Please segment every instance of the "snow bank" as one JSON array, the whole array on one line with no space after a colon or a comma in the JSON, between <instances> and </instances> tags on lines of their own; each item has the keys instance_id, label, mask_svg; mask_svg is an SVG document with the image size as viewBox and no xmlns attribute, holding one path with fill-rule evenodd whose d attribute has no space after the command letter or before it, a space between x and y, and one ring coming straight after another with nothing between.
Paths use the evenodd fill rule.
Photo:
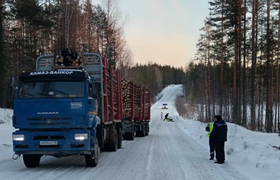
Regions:
<instances>
[{"instance_id":1,"label":"snow bank","mask_svg":"<svg viewBox=\"0 0 280 180\"><path fill-rule=\"evenodd\" d=\"M228 140L225 145L226 157L226 163L233 167L238 171L250 179L280 179L280 173L279 169L280 165L280 151L270 146L273 145L280 146L280 138L278 134L274 133L271 134L258 132L254 132L232 123L227 123L228 127ZM177 108L172 108L174 112L173 113L176 118L176 122L180 128L184 130L185 133L205 148L209 150L209 140L206 135L207 135L205 128L208 124L197 121L180 117L176 109ZM170 88L174 88L174 86L168 86L159 94L161 98L165 97ZM182 93L182 86L178 87L178 94ZM175 104L175 98L173 102L169 102Z\"/></svg>"},{"instance_id":2,"label":"snow bank","mask_svg":"<svg viewBox=\"0 0 280 180\"><path fill-rule=\"evenodd\" d=\"M0 163L4 161L8 161L11 160L13 154L12 143L12 132L16 130L12 127L12 117L13 111L9 109L1 109L0 107Z\"/></svg>"}]
</instances>

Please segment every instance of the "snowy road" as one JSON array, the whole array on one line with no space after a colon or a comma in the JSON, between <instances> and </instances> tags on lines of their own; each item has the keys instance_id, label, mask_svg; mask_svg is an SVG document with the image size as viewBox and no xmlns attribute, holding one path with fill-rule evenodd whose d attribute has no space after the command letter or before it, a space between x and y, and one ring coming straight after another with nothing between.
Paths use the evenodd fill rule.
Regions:
<instances>
[{"instance_id":1,"label":"snowy road","mask_svg":"<svg viewBox=\"0 0 280 180\"><path fill-rule=\"evenodd\" d=\"M242 175L231 167L227 162L222 165L214 163L208 160L209 154L208 150L203 147L183 132L184 129L179 127L180 123L176 122L176 111L174 105L174 101L177 94L181 92L181 86L177 85L165 89L162 93L162 98L152 107L151 128L149 136L141 138L137 138L133 141L123 141L123 148L115 152L102 152L97 168L89 168L85 167L84 157L80 156L61 158L59 159L51 157L42 157L41 163L39 167L31 169L25 167L21 158L15 161L12 160L1 162L0 167L0 180L22 180L53 179L70 180L74 179L85 180L93 179L112 180L184 180L188 179L193 180L209 180L213 179L218 180L246 180L247 178ZM161 111L164 114L168 112L174 118L175 122L166 122L161 120ZM168 110L161 110L162 103L168 103L169 106Z\"/></svg>"}]
</instances>

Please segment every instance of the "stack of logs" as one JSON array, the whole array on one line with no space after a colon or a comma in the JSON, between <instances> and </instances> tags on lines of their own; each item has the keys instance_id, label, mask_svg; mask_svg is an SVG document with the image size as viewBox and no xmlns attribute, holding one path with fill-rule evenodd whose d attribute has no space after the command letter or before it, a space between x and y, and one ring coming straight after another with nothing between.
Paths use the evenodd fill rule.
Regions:
<instances>
[{"instance_id":1,"label":"stack of logs","mask_svg":"<svg viewBox=\"0 0 280 180\"><path fill-rule=\"evenodd\" d=\"M112 95L113 95L113 107L111 107L111 102L109 101L108 103L109 117L113 111L114 112L114 116L117 115L118 105L118 99L117 101L118 95L118 85L116 73L114 69L108 64L106 66L107 86L107 90L108 100L110 100ZM112 92L114 93L111 93L111 82L112 81L113 88Z\"/></svg>"},{"instance_id":2,"label":"stack of logs","mask_svg":"<svg viewBox=\"0 0 280 180\"><path fill-rule=\"evenodd\" d=\"M122 93L123 109L126 121L127 120L142 120L149 119L150 106L149 101L150 103L150 94L149 90L142 88L138 85L135 84L131 81L124 79L121 80L122 88Z\"/></svg>"},{"instance_id":3,"label":"stack of logs","mask_svg":"<svg viewBox=\"0 0 280 180\"><path fill-rule=\"evenodd\" d=\"M142 93L142 89L141 87L134 84L134 119L137 120L141 120L142 118L142 112L139 111L142 110L143 102Z\"/></svg>"},{"instance_id":4,"label":"stack of logs","mask_svg":"<svg viewBox=\"0 0 280 180\"><path fill-rule=\"evenodd\" d=\"M144 101L144 117L142 117L146 120L149 120L150 118L150 91L147 89L143 89L143 93L145 94L144 97L145 98Z\"/></svg>"},{"instance_id":5,"label":"stack of logs","mask_svg":"<svg viewBox=\"0 0 280 180\"><path fill-rule=\"evenodd\" d=\"M57 55L54 61L53 66L58 68L59 67L67 67L71 66L78 67L84 64L86 60L85 59L85 58L77 55L79 54L75 51L71 49L65 49L61 51L61 55Z\"/></svg>"},{"instance_id":6,"label":"stack of logs","mask_svg":"<svg viewBox=\"0 0 280 180\"><path fill-rule=\"evenodd\" d=\"M139 117L139 113L140 109L139 104L137 101L139 102L140 98L140 91L139 91L141 88L133 83L134 82L124 79L121 80L122 88L122 93L123 109L125 117L125 119L133 120L135 117ZM134 111L134 115L133 113Z\"/></svg>"}]
</instances>

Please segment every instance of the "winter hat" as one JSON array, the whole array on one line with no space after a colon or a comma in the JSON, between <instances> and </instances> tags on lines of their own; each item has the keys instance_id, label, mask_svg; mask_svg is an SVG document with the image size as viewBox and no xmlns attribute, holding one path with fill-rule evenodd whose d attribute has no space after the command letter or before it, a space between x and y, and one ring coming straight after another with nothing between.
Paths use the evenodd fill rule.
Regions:
<instances>
[{"instance_id":1,"label":"winter hat","mask_svg":"<svg viewBox=\"0 0 280 180\"><path fill-rule=\"evenodd\" d=\"M222 119L220 115L216 115L213 117L217 119L217 121L223 120Z\"/></svg>"}]
</instances>

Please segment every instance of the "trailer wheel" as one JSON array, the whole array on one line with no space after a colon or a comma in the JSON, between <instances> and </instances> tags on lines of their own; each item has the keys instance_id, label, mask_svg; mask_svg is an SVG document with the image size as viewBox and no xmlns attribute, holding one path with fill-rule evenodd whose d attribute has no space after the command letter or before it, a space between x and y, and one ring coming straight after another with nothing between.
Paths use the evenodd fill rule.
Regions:
<instances>
[{"instance_id":1,"label":"trailer wheel","mask_svg":"<svg viewBox=\"0 0 280 180\"><path fill-rule=\"evenodd\" d=\"M108 146L109 144L109 151L116 151L118 146L118 135L117 130L115 125L112 125L110 128L109 142Z\"/></svg>"},{"instance_id":2,"label":"trailer wheel","mask_svg":"<svg viewBox=\"0 0 280 180\"><path fill-rule=\"evenodd\" d=\"M118 148L117 146L118 149L122 148L122 128L120 127L118 127L118 132L117 130L118 136Z\"/></svg>"},{"instance_id":3,"label":"trailer wheel","mask_svg":"<svg viewBox=\"0 0 280 180\"><path fill-rule=\"evenodd\" d=\"M87 168L88 167L95 167L97 166L100 154L100 146L99 148L98 138L96 138L95 141L94 147L94 151L89 155L85 155L85 160Z\"/></svg>"},{"instance_id":4,"label":"trailer wheel","mask_svg":"<svg viewBox=\"0 0 280 180\"><path fill-rule=\"evenodd\" d=\"M136 136L139 137L144 137L145 135L145 130L144 129L141 131L136 131Z\"/></svg>"},{"instance_id":5,"label":"trailer wheel","mask_svg":"<svg viewBox=\"0 0 280 180\"><path fill-rule=\"evenodd\" d=\"M134 134L136 133L132 132L134 133L130 133L129 139L132 140L134 140Z\"/></svg>"},{"instance_id":6,"label":"trailer wheel","mask_svg":"<svg viewBox=\"0 0 280 180\"><path fill-rule=\"evenodd\" d=\"M145 137L146 135L146 130L147 132L146 127L147 126L144 126L143 130L142 133L143 131L143 136L141 137Z\"/></svg>"},{"instance_id":7,"label":"trailer wheel","mask_svg":"<svg viewBox=\"0 0 280 180\"><path fill-rule=\"evenodd\" d=\"M148 136L149 134L150 127L149 129L149 123L146 123L146 134L144 135Z\"/></svg>"},{"instance_id":8,"label":"trailer wheel","mask_svg":"<svg viewBox=\"0 0 280 180\"><path fill-rule=\"evenodd\" d=\"M23 160L26 167L31 168L39 166L41 157L41 155L23 155Z\"/></svg>"},{"instance_id":9,"label":"trailer wheel","mask_svg":"<svg viewBox=\"0 0 280 180\"><path fill-rule=\"evenodd\" d=\"M124 140L134 140L134 133L125 133L123 136Z\"/></svg>"},{"instance_id":10,"label":"trailer wheel","mask_svg":"<svg viewBox=\"0 0 280 180\"><path fill-rule=\"evenodd\" d=\"M98 139L98 142L100 150L101 151L106 150L104 148L104 144L103 140L104 134L103 136L104 132L103 131L105 130L103 130L99 127L98 126L96 134Z\"/></svg>"}]
</instances>

